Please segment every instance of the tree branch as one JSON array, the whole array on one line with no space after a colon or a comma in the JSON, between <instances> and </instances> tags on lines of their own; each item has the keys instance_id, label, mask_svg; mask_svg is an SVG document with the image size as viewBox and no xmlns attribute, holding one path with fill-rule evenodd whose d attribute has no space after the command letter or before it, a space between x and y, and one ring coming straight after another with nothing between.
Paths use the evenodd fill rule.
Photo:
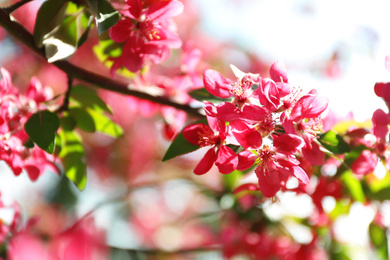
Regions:
<instances>
[{"instance_id":1,"label":"tree branch","mask_svg":"<svg viewBox=\"0 0 390 260\"><path fill-rule=\"evenodd\" d=\"M97 87L111 91L151 101L163 105L169 106L186 112L187 113L197 117L205 117L199 110L185 104L181 104L173 101L165 97L151 95L144 92L129 89L127 84L110 79L101 75L86 70L72 64L67 61L62 60L51 63L62 71L76 79L92 84ZM38 48L35 44L32 36L23 26L16 22L11 20L10 16L4 9L0 9L0 24L7 32L25 45L47 62L44 48Z\"/></svg>"},{"instance_id":2,"label":"tree branch","mask_svg":"<svg viewBox=\"0 0 390 260\"><path fill-rule=\"evenodd\" d=\"M2 8L5 12L9 14L13 12L25 4L34 0L19 0L21 1L17 2L14 4L8 7Z\"/></svg>"},{"instance_id":3,"label":"tree branch","mask_svg":"<svg viewBox=\"0 0 390 260\"><path fill-rule=\"evenodd\" d=\"M146 248L140 249L119 248L114 246L110 246L108 247L112 250L118 250L125 251L130 255L135 255L140 254L152 256L153 255L163 257L161 256L168 257L168 256L172 257L176 255L189 254L200 253L218 251L218 252L222 250L223 249L219 246L212 246L199 248L187 249L181 249L174 251L165 251L161 249L155 249L151 248L145 249Z\"/></svg>"}]
</instances>

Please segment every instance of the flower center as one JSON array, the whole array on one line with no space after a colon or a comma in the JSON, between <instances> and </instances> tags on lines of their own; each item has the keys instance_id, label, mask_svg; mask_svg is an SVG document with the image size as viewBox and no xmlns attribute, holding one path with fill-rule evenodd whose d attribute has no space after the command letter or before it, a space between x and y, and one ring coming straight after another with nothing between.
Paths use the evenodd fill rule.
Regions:
<instances>
[{"instance_id":1,"label":"flower center","mask_svg":"<svg viewBox=\"0 0 390 260\"><path fill-rule=\"evenodd\" d=\"M146 17L145 18L140 21L142 22L139 22L138 27L142 35L149 41L158 40L161 38L158 34L159 33L158 29L155 28L153 23L152 20L151 20Z\"/></svg>"}]
</instances>

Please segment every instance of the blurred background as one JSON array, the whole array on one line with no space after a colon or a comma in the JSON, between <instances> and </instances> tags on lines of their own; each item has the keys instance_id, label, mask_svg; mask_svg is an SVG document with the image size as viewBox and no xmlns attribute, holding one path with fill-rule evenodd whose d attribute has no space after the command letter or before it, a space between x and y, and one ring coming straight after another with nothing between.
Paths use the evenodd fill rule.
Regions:
<instances>
[{"instance_id":1,"label":"blurred background","mask_svg":"<svg viewBox=\"0 0 390 260\"><path fill-rule=\"evenodd\" d=\"M207 64L227 77L232 75L228 64L233 64L243 71L269 76L267 69L276 59L286 63L290 83L303 88L305 93L313 88L317 89L320 96L328 96L330 109L342 117L351 112L357 121L369 120L374 110L386 107L373 91L374 84L379 81L390 81L390 72L385 69L385 57L390 54L390 38L388 16L390 1L336 0L186 0L184 13L177 17L179 34L185 40L195 38L193 45L203 52ZM128 130L124 139L119 141L96 135L85 136L88 154L88 186L81 193L68 181L50 172L42 176L35 182L31 182L25 174L15 177L4 164L0 163L1 180L0 185L1 197L5 203L19 202L24 212L25 221L38 212L49 215L51 211L45 205L49 203L59 203L75 220L89 213L95 217L96 225L105 231L108 244L115 248L156 247L168 251L195 247L206 241L215 241L213 234L200 223L189 218L194 214L204 216L207 224L218 222L216 211L232 208L232 198L227 195L223 198L203 193L202 187L214 189L217 193L223 189L219 174L214 170L205 176L194 176L192 169L203 151L187 156L177 161L163 163L159 162L170 142L161 137L160 129L148 118L140 118L136 113L129 115L120 114L121 105L128 106L128 100L103 92L106 101L113 107L115 119ZM367 227L374 217L373 211L360 204L355 204L350 212L337 225L340 241L351 242L354 259L369 259ZM313 205L308 196L296 196L286 194L277 205L266 201L264 208L269 218L278 221L287 216L307 218L312 214ZM9 64L8 61L23 53L11 40L5 39L1 44L0 65L17 71L21 65ZM297 225L286 225L296 234L295 240L308 245L313 236L308 228ZM66 83L60 82L55 75L64 76L47 69L41 80L45 84L62 90ZM222 259L220 252L198 254L197 259ZM131 259L119 249L111 255L113 259ZM333 210L335 202L330 199L326 204L329 211ZM3 219L11 219L12 213L2 210ZM23 82L22 75L17 75L16 82ZM39 5L30 4L30 10L35 10ZM81 60L88 65L90 56ZM189 240L188 234L199 235ZM355 220L360 223L359 227L352 225ZM33 74L30 67L25 75ZM97 43L91 40L90 46Z\"/></svg>"}]
</instances>

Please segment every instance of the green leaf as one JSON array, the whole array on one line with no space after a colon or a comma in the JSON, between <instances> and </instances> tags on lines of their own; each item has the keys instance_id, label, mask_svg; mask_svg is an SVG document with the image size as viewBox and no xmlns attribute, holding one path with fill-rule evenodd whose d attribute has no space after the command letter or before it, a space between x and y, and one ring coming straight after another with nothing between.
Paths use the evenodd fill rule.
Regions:
<instances>
[{"instance_id":1,"label":"green leaf","mask_svg":"<svg viewBox=\"0 0 390 260\"><path fill-rule=\"evenodd\" d=\"M97 131L113 137L116 138L123 136L123 130L119 125L115 123L108 117L104 114L92 109L87 109L87 111L92 118L95 124L96 130Z\"/></svg>"},{"instance_id":2,"label":"green leaf","mask_svg":"<svg viewBox=\"0 0 390 260\"><path fill-rule=\"evenodd\" d=\"M107 112L112 113L111 109L107 106L105 102L97 95L96 91L93 90L83 85L76 85L71 88L70 96L73 101L77 101L77 102L80 106L89 107L90 107L97 111L103 111Z\"/></svg>"},{"instance_id":3,"label":"green leaf","mask_svg":"<svg viewBox=\"0 0 390 260\"><path fill-rule=\"evenodd\" d=\"M89 32L90 29L93 21L93 16L90 16L89 20L88 21L88 25L87 23L86 29L80 37L77 42L77 47L80 47L86 40L88 36Z\"/></svg>"},{"instance_id":4,"label":"green leaf","mask_svg":"<svg viewBox=\"0 0 390 260\"><path fill-rule=\"evenodd\" d=\"M224 174L222 175L223 185L225 188L226 189L230 191L234 191L232 190L239 185L237 185L243 174L241 171L236 170L229 174Z\"/></svg>"},{"instance_id":5,"label":"green leaf","mask_svg":"<svg viewBox=\"0 0 390 260\"><path fill-rule=\"evenodd\" d=\"M64 0L46 0L41 6L37 14L33 35L34 40L35 44L39 47L43 47L43 40L47 38L47 37L55 28L61 24L64 18L67 7L68 2Z\"/></svg>"},{"instance_id":6,"label":"green leaf","mask_svg":"<svg viewBox=\"0 0 390 260\"><path fill-rule=\"evenodd\" d=\"M96 24L98 29L98 33L99 35L113 26L119 21L119 13L108 1L104 0L87 0L88 3L91 8L93 13L95 17Z\"/></svg>"},{"instance_id":7,"label":"green leaf","mask_svg":"<svg viewBox=\"0 0 390 260\"><path fill-rule=\"evenodd\" d=\"M57 29L48 37L43 40L43 44L45 45L45 53L46 57L50 63L59 60L67 58L74 54L76 51L78 46L77 46L79 34L79 27L77 23L77 19L72 15L67 15Z\"/></svg>"},{"instance_id":8,"label":"green leaf","mask_svg":"<svg viewBox=\"0 0 390 260\"><path fill-rule=\"evenodd\" d=\"M162 160L163 162L171 159L178 156L192 152L200 148L201 147L192 144L187 141L184 137L182 133L183 132L180 132L173 141L169 147Z\"/></svg>"},{"instance_id":9,"label":"green leaf","mask_svg":"<svg viewBox=\"0 0 390 260\"><path fill-rule=\"evenodd\" d=\"M69 113L76 123L77 127L84 131L92 133L96 131L95 121L93 117L87 112L85 108L81 107L72 107L70 108L69 109Z\"/></svg>"},{"instance_id":10,"label":"green leaf","mask_svg":"<svg viewBox=\"0 0 390 260\"><path fill-rule=\"evenodd\" d=\"M366 199L365 198L365 194L363 190L362 186L359 180L353 175L352 171L348 170L341 175L341 180L343 181L345 185L348 189L350 193L352 198L356 201L358 201L364 203L365 203Z\"/></svg>"},{"instance_id":11,"label":"green leaf","mask_svg":"<svg viewBox=\"0 0 390 260\"><path fill-rule=\"evenodd\" d=\"M183 129L175 138L172 142L165 154L162 160L163 162L171 159L176 157L177 156L189 153L197 150L201 147L192 144L185 139L183 135ZM190 124L207 124L207 120L205 119L201 119Z\"/></svg>"},{"instance_id":12,"label":"green leaf","mask_svg":"<svg viewBox=\"0 0 390 260\"><path fill-rule=\"evenodd\" d=\"M51 154L55 153L54 152L55 140L55 135L60 125L60 120L56 114L46 110L40 111L34 114L29 118L24 127L26 132L34 143L38 145L42 149Z\"/></svg>"},{"instance_id":13,"label":"green leaf","mask_svg":"<svg viewBox=\"0 0 390 260\"><path fill-rule=\"evenodd\" d=\"M178 156L192 152L200 148L201 147L192 144L187 141L184 137L181 131L175 138L172 142L164 156L162 160L163 162L171 159ZM195 124L202 123L207 124L207 120L205 119L201 119L190 124Z\"/></svg>"},{"instance_id":14,"label":"green leaf","mask_svg":"<svg viewBox=\"0 0 390 260\"><path fill-rule=\"evenodd\" d=\"M372 245L375 247L378 258L379 259L387 260L389 256L388 251L388 241L386 233L386 229L381 228L381 227L374 223L369 224L369 234Z\"/></svg>"},{"instance_id":15,"label":"green leaf","mask_svg":"<svg viewBox=\"0 0 390 260\"><path fill-rule=\"evenodd\" d=\"M345 141L341 135L340 135L336 132L332 130L320 135L319 142L327 149L331 152L335 154L342 154L346 153L350 151L350 146Z\"/></svg>"},{"instance_id":16,"label":"green leaf","mask_svg":"<svg viewBox=\"0 0 390 260\"><path fill-rule=\"evenodd\" d=\"M87 180L86 171L86 165L84 161L85 152L81 142L81 138L73 131L66 131L62 130L59 133L62 145L61 146L61 151L59 155L62 161L64 168L65 174L69 180L73 182L79 190L83 190L85 188Z\"/></svg>"},{"instance_id":17,"label":"green leaf","mask_svg":"<svg viewBox=\"0 0 390 260\"><path fill-rule=\"evenodd\" d=\"M225 101L229 102L233 99L229 98L222 98L215 96L210 93L204 88L200 88L189 92L188 94L193 98L199 101L208 101L214 103L220 103Z\"/></svg>"},{"instance_id":18,"label":"green leaf","mask_svg":"<svg viewBox=\"0 0 390 260\"><path fill-rule=\"evenodd\" d=\"M76 125L76 121L75 120L69 113L70 112L65 111L60 119L60 124L63 130L64 129L66 131L72 131Z\"/></svg>"}]
</instances>

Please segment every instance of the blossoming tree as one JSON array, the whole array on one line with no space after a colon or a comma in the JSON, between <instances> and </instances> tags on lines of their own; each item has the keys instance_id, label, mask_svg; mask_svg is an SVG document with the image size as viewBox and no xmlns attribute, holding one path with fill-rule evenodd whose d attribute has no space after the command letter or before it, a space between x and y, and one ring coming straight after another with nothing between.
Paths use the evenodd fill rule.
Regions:
<instances>
[{"instance_id":1,"label":"blossoming tree","mask_svg":"<svg viewBox=\"0 0 390 260\"><path fill-rule=\"evenodd\" d=\"M45 177L51 180L51 191L27 209L18 201L1 201L0 208L13 213L0 221L1 259L198 259L203 256L212 259L353 259L352 247L337 236L336 222L347 215L356 204L363 205L373 213L366 230L369 238L367 253L377 259L388 259L388 223L383 216L390 194L389 113L380 109L375 111L370 122L362 123L337 119L328 109L328 100L313 89L307 92L291 83L286 66L279 60L264 66L259 58L250 57L249 71L242 71L234 65L225 64L223 50L236 47L208 39L194 28L198 20L190 0L78 0L10 1L0 9L1 42L12 42L12 52L2 60L0 88L0 158L2 165L16 176L25 175L34 183ZM310 213L304 216L272 215L271 208L287 201L286 196L305 199L311 207ZM82 194L95 186L106 187L99 192L113 195L85 212L80 212ZM390 107L390 83L375 83L372 91ZM98 221L99 211L109 212L117 217L103 223ZM305 229L306 238L302 241L292 227ZM376 174L378 168L387 169L383 177ZM114 228L115 223L123 223L122 229ZM329 199L333 202L333 207L326 206ZM120 203L120 208L107 209ZM130 243L124 238L134 236ZM385 66L390 70L388 57Z\"/></svg>"}]
</instances>

